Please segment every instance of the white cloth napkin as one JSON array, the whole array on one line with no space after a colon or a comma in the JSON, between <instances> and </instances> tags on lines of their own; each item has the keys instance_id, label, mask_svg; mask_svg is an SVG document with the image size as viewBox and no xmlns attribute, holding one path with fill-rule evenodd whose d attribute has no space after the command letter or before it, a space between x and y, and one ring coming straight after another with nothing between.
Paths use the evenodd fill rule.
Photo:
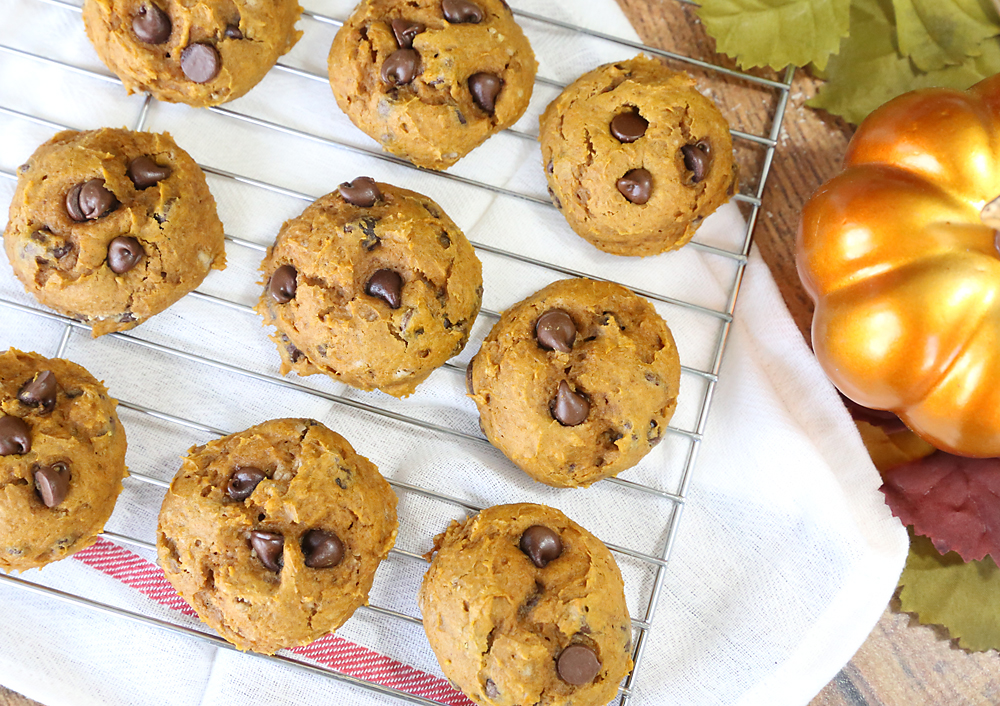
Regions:
<instances>
[{"instance_id":1,"label":"white cloth napkin","mask_svg":"<svg viewBox=\"0 0 1000 706\"><path fill-rule=\"evenodd\" d=\"M906 552L906 534L882 503L878 477L853 426L787 313L767 268L753 250L670 562L664 576L634 687L634 704L798 705L806 703L852 655L878 619L896 583ZM257 317L244 307L255 303L260 249L229 242L229 269L210 275L199 291L236 304L235 308L192 295L121 339L71 332L62 355L88 367L119 399L230 433L275 416L313 416L344 435L390 479L445 493L474 505L532 501L559 507L607 542L652 555L663 550L673 502L606 481L585 490L556 490L534 483L488 445L432 432L343 405L335 395L478 436L475 407L463 394L463 367L495 320L484 313L455 369L440 369L411 397L400 402L380 393L362 393L321 378L286 378L320 396L139 344L144 341L274 377L278 358ZM498 312L563 274L488 251L498 249L621 282L658 296L655 305L673 330L686 368L710 372L723 326L720 317L668 302L672 298L723 311L738 273L734 261L689 246L678 252L641 260L603 255L575 236L554 209L244 121L229 114L152 102L143 127L167 131L204 166L278 186L281 192L211 173L209 179L228 235L266 247L283 220L301 212L308 200L361 173L411 188L435 198L476 244L484 266L486 309ZM391 704L393 698L30 591L0 579L0 683L51 706L101 704L196 705L336 703ZM126 95L119 84L20 55L0 51L0 106L78 129L137 124L144 97ZM203 631L199 621L164 604L142 548L111 549L103 560L69 559L19 578L120 608ZM377 147L338 111L326 82L275 69L254 91L223 109L377 152ZM0 43L107 76L85 37L78 11L36 0L3 0ZM338 631L359 670L383 657L439 680L443 678L419 626L362 609ZM677 493L686 461L707 394L703 375L683 373L681 397L669 437L623 479ZM543 199L545 188L536 142L507 133L494 137L449 172ZM132 471L169 481L188 446L210 439L213 433L122 407ZM586 69L635 54L629 48L524 19L544 77L566 84ZM422 554L451 518L464 516L461 507L400 489L400 548ZM634 33L612 0L517 0L515 7L635 40ZM0 305L0 349L10 346L54 356L66 330L61 322ZM107 530L152 542L162 489L133 478L128 480ZM371 603L419 617L415 595L425 564L394 554L378 570ZM11 173L55 128L0 112L0 169ZM282 62L322 77L335 26L303 18L304 39ZM653 565L618 552L632 617L644 619L654 585ZM734 204L704 222L696 241L731 250L741 249L745 225ZM537 134L537 117L559 90L540 83L518 130ZM0 299L38 308L2 261L0 265ZM312 0L307 9L343 19L351 10L349 0ZM717 95L727 87L709 71L698 84ZM10 200L14 181L0 177L0 201Z\"/></svg>"}]
</instances>

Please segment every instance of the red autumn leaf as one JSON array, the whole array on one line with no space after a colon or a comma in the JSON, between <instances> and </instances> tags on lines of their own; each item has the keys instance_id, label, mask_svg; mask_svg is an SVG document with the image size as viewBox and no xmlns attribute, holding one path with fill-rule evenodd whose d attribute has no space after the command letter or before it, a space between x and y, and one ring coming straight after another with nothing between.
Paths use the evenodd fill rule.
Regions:
<instances>
[{"instance_id":1,"label":"red autumn leaf","mask_svg":"<svg viewBox=\"0 0 1000 706\"><path fill-rule=\"evenodd\" d=\"M955 551L966 561L983 559L989 553L995 560L1000 558L1000 458L978 459L955 456L939 451L923 459L895 467L883 473L884 484L881 489L892 512L907 525L912 525L917 533L929 537L939 552Z\"/></svg>"}]
</instances>

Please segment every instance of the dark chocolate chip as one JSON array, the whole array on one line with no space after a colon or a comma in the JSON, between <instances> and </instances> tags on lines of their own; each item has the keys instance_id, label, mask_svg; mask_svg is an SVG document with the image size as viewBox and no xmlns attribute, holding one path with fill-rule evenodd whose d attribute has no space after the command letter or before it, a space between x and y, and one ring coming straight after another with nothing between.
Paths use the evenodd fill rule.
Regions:
<instances>
[{"instance_id":1,"label":"dark chocolate chip","mask_svg":"<svg viewBox=\"0 0 1000 706\"><path fill-rule=\"evenodd\" d=\"M451 245L451 240L449 236L445 231L441 231L438 238L440 243L442 247L448 249Z\"/></svg>"},{"instance_id":2,"label":"dark chocolate chip","mask_svg":"<svg viewBox=\"0 0 1000 706\"><path fill-rule=\"evenodd\" d=\"M537 340L542 348L566 353L570 352L576 337L577 331L574 321L568 313L561 309L552 309L542 314L536 322L535 331Z\"/></svg>"},{"instance_id":3,"label":"dark chocolate chip","mask_svg":"<svg viewBox=\"0 0 1000 706\"><path fill-rule=\"evenodd\" d=\"M76 185L70 189L66 197L66 206L69 216L75 221L79 222L98 219L117 206L118 202L113 193L106 188L104 179L96 178Z\"/></svg>"},{"instance_id":4,"label":"dark chocolate chip","mask_svg":"<svg viewBox=\"0 0 1000 706\"><path fill-rule=\"evenodd\" d=\"M648 126L648 121L636 112L629 111L618 115L613 118L610 124L610 130L614 137L623 143L633 143L644 135Z\"/></svg>"},{"instance_id":5,"label":"dark chocolate chip","mask_svg":"<svg viewBox=\"0 0 1000 706\"><path fill-rule=\"evenodd\" d=\"M132 312L126 311L117 318L120 323L131 323L137 321L136 316Z\"/></svg>"},{"instance_id":6,"label":"dark chocolate chip","mask_svg":"<svg viewBox=\"0 0 1000 706\"><path fill-rule=\"evenodd\" d=\"M57 388L55 375L50 371L45 370L38 373L22 386L18 394L18 398L22 403L34 407L41 407L41 414L48 414L54 409L56 402Z\"/></svg>"},{"instance_id":7,"label":"dark chocolate chip","mask_svg":"<svg viewBox=\"0 0 1000 706\"><path fill-rule=\"evenodd\" d=\"M467 120L461 110L457 109L455 111L457 119L461 125L467 125Z\"/></svg>"},{"instance_id":8,"label":"dark chocolate chip","mask_svg":"<svg viewBox=\"0 0 1000 706\"><path fill-rule=\"evenodd\" d=\"M366 251L371 252L372 251L381 244L381 240L378 236L374 235L367 235L361 243L362 246Z\"/></svg>"},{"instance_id":9,"label":"dark chocolate chip","mask_svg":"<svg viewBox=\"0 0 1000 706\"><path fill-rule=\"evenodd\" d=\"M27 454L31 448L31 435L29 426L19 417L5 415L0 418L0 456Z\"/></svg>"},{"instance_id":10,"label":"dark chocolate chip","mask_svg":"<svg viewBox=\"0 0 1000 706\"><path fill-rule=\"evenodd\" d=\"M382 199L382 194L374 180L369 177L358 177L350 182L345 182L339 185L338 190L341 197L348 203L356 206L365 207L369 207L374 206L375 202Z\"/></svg>"},{"instance_id":11,"label":"dark chocolate chip","mask_svg":"<svg viewBox=\"0 0 1000 706\"><path fill-rule=\"evenodd\" d=\"M656 420L651 420L649 429L647 432L647 441L651 447L656 446L662 439L662 433Z\"/></svg>"},{"instance_id":12,"label":"dark chocolate chip","mask_svg":"<svg viewBox=\"0 0 1000 706\"><path fill-rule=\"evenodd\" d=\"M384 60L380 75L383 82L392 86L404 85L410 83L420 72L420 56L414 49L397 49Z\"/></svg>"},{"instance_id":13,"label":"dark chocolate chip","mask_svg":"<svg viewBox=\"0 0 1000 706\"><path fill-rule=\"evenodd\" d=\"M557 671L562 680L572 685L578 686L590 683L600 673L601 663L594 651L590 648L581 644L575 644L567 647L560 654L557 661Z\"/></svg>"},{"instance_id":14,"label":"dark chocolate chip","mask_svg":"<svg viewBox=\"0 0 1000 706\"><path fill-rule=\"evenodd\" d=\"M584 422L589 414L590 406L588 401L583 395L573 392L569 387L566 381L561 381L556 396L550 403L550 411L555 419L564 426L575 426Z\"/></svg>"},{"instance_id":15,"label":"dark chocolate chip","mask_svg":"<svg viewBox=\"0 0 1000 706\"><path fill-rule=\"evenodd\" d=\"M180 61L182 70L186 77L195 83L204 84L211 80L218 74L221 67L221 59L216 49L212 45L203 43L194 43L187 46L182 52Z\"/></svg>"},{"instance_id":16,"label":"dark chocolate chip","mask_svg":"<svg viewBox=\"0 0 1000 706\"><path fill-rule=\"evenodd\" d=\"M468 81L468 86L474 102L483 110L490 114L494 113L497 96L500 92L504 82L497 76L492 73L481 72L471 75Z\"/></svg>"},{"instance_id":17,"label":"dark chocolate chip","mask_svg":"<svg viewBox=\"0 0 1000 706\"><path fill-rule=\"evenodd\" d=\"M22 164L17 168L17 172L20 174L24 173L30 169L30 162L27 162Z\"/></svg>"},{"instance_id":18,"label":"dark chocolate chip","mask_svg":"<svg viewBox=\"0 0 1000 706\"><path fill-rule=\"evenodd\" d=\"M467 0L442 0L441 6L443 15L446 20L452 24L465 23L479 24L484 18L484 14L482 9L474 3Z\"/></svg>"},{"instance_id":19,"label":"dark chocolate chip","mask_svg":"<svg viewBox=\"0 0 1000 706\"><path fill-rule=\"evenodd\" d=\"M277 572L281 570L283 563L283 547L284 539L282 534L257 530L252 530L250 534L250 543L261 562L267 569Z\"/></svg>"},{"instance_id":20,"label":"dark chocolate chip","mask_svg":"<svg viewBox=\"0 0 1000 706\"><path fill-rule=\"evenodd\" d=\"M393 270L382 269L375 272L369 280L365 290L368 295L382 299L393 309L398 309L401 303L401 292L403 284L401 276Z\"/></svg>"},{"instance_id":21,"label":"dark chocolate chip","mask_svg":"<svg viewBox=\"0 0 1000 706\"><path fill-rule=\"evenodd\" d=\"M685 145L680 148L683 155L685 167L692 173L692 183L699 183L704 179L708 171L709 165L709 155L702 147L703 143L691 145Z\"/></svg>"},{"instance_id":22,"label":"dark chocolate chip","mask_svg":"<svg viewBox=\"0 0 1000 706\"><path fill-rule=\"evenodd\" d=\"M68 492L70 476L69 469L65 463L57 462L50 466L44 466L37 468L34 472L34 485L44 504L50 508L60 504L65 498Z\"/></svg>"},{"instance_id":23,"label":"dark chocolate chip","mask_svg":"<svg viewBox=\"0 0 1000 706\"><path fill-rule=\"evenodd\" d=\"M272 275L268 285L268 290L274 300L278 303L286 303L292 300L295 296L297 288L297 270L292 265L286 264L278 267Z\"/></svg>"},{"instance_id":24,"label":"dark chocolate chip","mask_svg":"<svg viewBox=\"0 0 1000 706\"><path fill-rule=\"evenodd\" d=\"M645 204L650 199L652 188L652 176L649 171L643 168L640 168L631 170L618 180L616 185L620 193L630 202L639 205Z\"/></svg>"},{"instance_id":25,"label":"dark chocolate chip","mask_svg":"<svg viewBox=\"0 0 1000 706\"><path fill-rule=\"evenodd\" d=\"M160 44L166 42L169 38L172 27L168 14L151 2L143 3L133 18L132 27L134 32L140 41L149 44Z\"/></svg>"},{"instance_id":26,"label":"dark chocolate chip","mask_svg":"<svg viewBox=\"0 0 1000 706\"><path fill-rule=\"evenodd\" d=\"M466 389L469 395L474 395L473 374L473 370L474 358L469 361L466 370L466 374L465 379L466 385Z\"/></svg>"},{"instance_id":27,"label":"dark chocolate chip","mask_svg":"<svg viewBox=\"0 0 1000 706\"><path fill-rule=\"evenodd\" d=\"M244 500L250 496L261 481L266 478L266 474L257 467L240 467L236 469L229 479L226 489L227 494L234 500L240 501Z\"/></svg>"},{"instance_id":28,"label":"dark chocolate chip","mask_svg":"<svg viewBox=\"0 0 1000 706\"><path fill-rule=\"evenodd\" d=\"M391 21L391 27L399 47L407 49L411 48L416 35L423 32L426 28L424 24L400 18L396 18Z\"/></svg>"},{"instance_id":29,"label":"dark chocolate chip","mask_svg":"<svg viewBox=\"0 0 1000 706\"><path fill-rule=\"evenodd\" d=\"M107 260L109 268L117 274L122 274L134 268L144 255L144 250L138 240L129 236L118 236L111 241L108 248Z\"/></svg>"},{"instance_id":30,"label":"dark chocolate chip","mask_svg":"<svg viewBox=\"0 0 1000 706\"><path fill-rule=\"evenodd\" d=\"M164 179L168 178L173 170L168 166L160 166L148 156L143 155L135 158L130 163L127 169L127 175L133 183L138 189L145 189L156 184Z\"/></svg>"},{"instance_id":31,"label":"dark chocolate chip","mask_svg":"<svg viewBox=\"0 0 1000 706\"><path fill-rule=\"evenodd\" d=\"M333 533L319 529L314 529L307 532L302 539L301 546L306 566L313 568L326 568L335 566L342 561L344 554L344 546L341 540Z\"/></svg>"},{"instance_id":32,"label":"dark chocolate chip","mask_svg":"<svg viewBox=\"0 0 1000 706\"><path fill-rule=\"evenodd\" d=\"M228 24L224 31L224 36L230 39L239 40L244 38L244 36L237 24Z\"/></svg>"},{"instance_id":33,"label":"dark chocolate chip","mask_svg":"<svg viewBox=\"0 0 1000 706\"><path fill-rule=\"evenodd\" d=\"M500 693L495 683L492 679L487 679L485 686L485 691L486 695L490 698L494 698L498 697Z\"/></svg>"},{"instance_id":34,"label":"dark chocolate chip","mask_svg":"<svg viewBox=\"0 0 1000 706\"><path fill-rule=\"evenodd\" d=\"M540 525L534 525L525 530L520 539L519 547L526 554L538 568L543 568L562 554L563 546L559 534L550 528Z\"/></svg>"}]
</instances>

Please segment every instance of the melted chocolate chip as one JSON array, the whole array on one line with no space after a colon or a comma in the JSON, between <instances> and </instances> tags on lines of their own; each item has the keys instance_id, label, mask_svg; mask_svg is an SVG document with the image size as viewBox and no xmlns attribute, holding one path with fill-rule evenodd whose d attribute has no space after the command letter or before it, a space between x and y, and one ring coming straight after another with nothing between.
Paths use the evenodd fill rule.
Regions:
<instances>
[{"instance_id":1,"label":"melted chocolate chip","mask_svg":"<svg viewBox=\"0 0 1000 706\"><path fill-rule=\"evenodd\" d=\"M560 679L572 685L578 686L590 683L600 673L601 663L594 651L590 648L581 644L575 644L567 647L560 654L557 661L557 669Z\"/></svg>"},{"instance_id":2,"label":"melted chocolate chip","mask_svg":"<svg viewBox=\"0 0 1000 706\"><path fill-rule=\"evenodd\" d=\"M50 508L60 504L65 498L68 492L70 476L69 469L65 463L57 462L50 466L44 466L37 468L34 472L34 485L43 503Z\"/></svg>"},{"instance_id":3,"label":"melted chocolate chip","mask_svg":"<svg viewBox=\"0 0 1000 706\"><path fill-rule=\"evenodd\" d=\"M707 149L707 143L701 142L693 145L685 145L680 148L683 155L685 167L692 173L692 183L696 184L702 181L706 176L708 171L710 158Z\"/></svg>"},{"instance_id":4,"label":"melted chocolate chip","mask_svg":"<svg viewBox=\"0 0 1000 706\"><path fill-rule=\"evenodd\" d=\"M267 569L277 572L281 570L283 563L283 549L284 539L282 534L257 530L252 530L249 535L250 543L261 562Z\"/></svg>"},{"instance_id":5,"label":"melted chocolate chip","mask_svg":"<svg viewBox=\"0 0 1000 706\"><path fill-rule=\"evenodd\" d=\"M31 448L31 435L29 426L19 417L5 415L0 418L0 456L17 455L28 453Z\"/></svg>"},{"instance_id":6,"label":"melted chocolate chip","mask_svg":"<svg viewBox=\"0 0 1000 706\"><path fill-rule=\"evenodd\" d=\"M216 49L212 45L203 43L194 43L187 46L182 52L180 61L182 70L187 78L196 83L203 84L213 79L218 74L221 67L221 59Z\"/></svg>"},{"instance_id":7,"label":"melted chocolate chip","mask_svg":"<svg viewBox=\"0 0 1000 706\"><path fill-rule=\"evenodd\" d=\"M474 395L473 374L473 370L474 358L469 361L466 370L466 375L465 379L466 385L466 389L469 395Z\"/></svg>"},{"instance_id":8,"label":"melted chocolate chip","mask_svg":"<svg viewBox=\"0 0 1000 706\"><path fill-rule=\"evenodd\" d=\"M568 313L561 309L552 309L539 316L535 328L536 338L540 346L548 350L553 350L565 353L570 353L576 337L577 331L574 321Z\"/></svg>"},{"instance_id":9,"label":"melted chocolate chip","mask_svg":"<svg viewBox=\"0 0 1000 706\"><path fill-rule=\"evenodd\" d=\"M648 126L648 121L636 112L626 112L618 115L613 118L610 124L610 130L614 137L623 143L633 143L644 135Z\"/></svg>"},{"instance_id":10,"label":"melted chocolate chip","mask_svg":"<svg viewBox=\"0 0 1000 706\"><path fill-rule=\"evenodd\" d=\"M269 281L268 290L274 300L278 303L286 303L292 300L295 296L297 288L297 271L292 265L286 264L278 267L272 275Z\"/></svg>"},{"instance_id":11,"label":"melted chocolate chip","mask_svg":"<svg viewBox=\"0 0 1000 706\"><path fill-rule=\"evenodd\" d=\"M479 24L485 17L482 9L474 3L467 0L442 0L441 6L443 15L446 20L452 24L467 23Z\"/></svg>"},{"instance_id":12,"label":"melted chocolate chip","mask_svg":"<svg viewBox=\"0 0 1000 706\"><path fill-rule=\"evenodd\" d=\"M73 220L79 222L98 219L117 206L118 202L113 193L106 188L104 179L96 178L76 185L70 189L66 197L66 208L69 215Z\"/></svg>"},{"instance_id":13,"label":"melted chocolate chip","mask_svg":"<svg viewBox=\"0 0 1000 706\"><path fill-rule=\"evenodd\" d=\"M380 74L382 81L390 86L396 86L408 84L420 73L420 56L414 49L398 49L388 56L383 63Z\"/></svg>"},{"instance_id":14,"label":"melted chocolate chip","mask_svg":"<svg viewBox=\"0 0 1000 706\"><path fill-rule=\"evenodd\" d=\"M111 241L108 248L107 260L109 268L116 274L123 274L134 268L146 253L137 239L129 236L118 236Z\"/></svg>"},{"instance_id":15,"label":"melted chocolate chip","mask_svg":"<svg viewBox=\"0 0 1000 706\"><path fill-rule=\"evenodd\" d=\"M563 547L559 534L550 528L539 525L534 525L525 530L521 537L519 545L522 552L526 554L538 568L543 568L561 555Z\"/></svg>"},{"instance_id":16,"label":"melted chocolate chip","mask_svg":"<svg viewBox=\"0 0 1000 706\"><path fill-rule=\"evenodd\" d=\"M130 163L127 169L127 174L137 189L145 189L156 184L164 179L168 178L173 170L168 166L160 166L148 156L143 155L135 158Z\"/></svg>"},{"instance_id":17,"label":"melted chocolate chip","mask_svg":"<svg viewBox=\"0 0 1000 706\"><path fill-rule=\"evenodd\" d=\"M234 500L240 501L244 500L250 496L261 481L266 478L266 474L257 467L238 467L230 478L227 485L226 490L227 495Z\"/></svg>"},{"instance_id":18,"label":"melted chocolate chip","mask_svg":"<svg viewBox=\"0 0 1000 706\"><path fill-rule=\"evenodd\" d=\"M55 375L50 371L45 370L38 373L22 386L18 394L19 401L33 407L40 407L41 414L48 414L54 409L56 402L57 388Z\"/></svg>"},{"instance_id":19,"label":"melted chocolate chip","mask_svg":"<svg viewBox=\"0 0 1000 706\"><path fill-rule=\"evenodd\" d=\"M649 171L643 168L631 170L618 180L616 185L620 193L630 202L639 205L645 204L650 199L652 188L652 176Z\"/></svg>"},{"instance_id":20,"label":"melted chocolate chip","mask_svg":"<svg viewBox=\"0 0 1000 706\"><path fill-rule=\"evenodd\" d=\"M335 566L342 561L344 554L344 546L341 540L334 534L324 530L314 529L307 532L302 539L301 546L306 566L313 568L326 568Z\"/></svg>"},{"instance_id":21,"label":"melted chocolate chip","mask_svg":"<svg viewBox=\"0 0 1000 706\"><path fill-rule=\"evenodd\" d=\"M468 81L468 86L474 102L483 110L489 114L493 114L495 110L496 99L503 85L503 81L497 76L490 73L481 72L471 75Z\"/></svg>"},{"instance_id":22,"label":"melted chocolate chip","mask_svg":"<svg viewBox=\"0 0 1000 706\"><path fill-rule=\"evenodd\" d=\"M583 395L573 392L569 387L566 381L561 381L556 396L550 403L550 410L553 417L564 426L575 426L584 422L589 415L590 405L588 401Z\"/></svg>"},{"instance_id":23,"label":"melted chocolate chip","mask_svg":"<svg viewBox=\"0 0 1000 706\"><path fill-rule=\"evenodd\" d=\"M244 36L237 24L229 24L224 31L224 36L230 39L239 40L244 38Z\"/></svg>"},{"instance_id":24,"label":"melted chocolate chip","mask_svg":"<svg viewBox=\"0 0 1000 706\"><path fill-rule=\"evenodd\" d=\"M169 15L154 4L150 2L141 6L133 18L132 27L133 31L140 41L149 44L162 44L169 39L172 27Z\"/></svg>"},{"instance_id":25,"label":"melted chocolate chip","mask_svg":"<svg viewBox=\"0 0 1000 706\"><path fill-rule=\"evenodd\" d=\"M391 27L399 47L407 49L411 48L416 35L423 32L426 28L424 24L403 19L399 18L391 20Z\"/></svg>"},{"instance_id":26,"label":"melted chocolate chip","mask_svg":"<svg viewBox=\"0 0 1000 706\"><path fill-rule=\"evenodd\" d=\"M371 177L358 177L350 182L345 182L339 185L338 190L339 194L347 203L361 207L370 207L374 205L376 201L381 200L383 196L376 183Z\"/></svg>"},{"instance_id":27,"label":"melted chocolate chip","mask_svg":"<svg viewBox=\"0 0 1000 706\"><path fill-rule=\"evenodd\" d=\"M489 698L494 698L498 697L500 693L495 683L492 679L487 679L485 686L485 692Z\"/></svg>"},{"instance_id":28,"label":"melted chocolate chip","mask_svg":"<svg viewBox=\"0 0 1000 706\"><path fill-rule=\"evenodd\" d=\"M401 303L401 292L403 284L401 276L393 270L382 269L375 272L369 280L365 288L366 294L383 300L393 309L398 309Z\"/></svg>"}]
</instances>

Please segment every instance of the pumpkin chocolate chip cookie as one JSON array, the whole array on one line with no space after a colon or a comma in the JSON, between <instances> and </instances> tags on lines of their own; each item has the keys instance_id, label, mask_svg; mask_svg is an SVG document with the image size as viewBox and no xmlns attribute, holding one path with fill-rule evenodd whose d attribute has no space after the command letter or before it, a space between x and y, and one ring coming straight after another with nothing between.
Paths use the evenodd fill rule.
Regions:
<instances>
[{"instance_id":1,"label":"pumpkin chocolate chip cookie","mask_svg":"<svg viewBox=\"0 0 1000 706\"><path fill-rule=\"evenodd\" d=\"M225 268L224 233L202 170L168 135L113 129L79 132L63 131L41 146L20 169L4 238L5 249L15 274L40 303L90 325L94 336L131 329L171 305L200 284L211 269Z\"/></svg>"},{"instance_id":2,"label":"pumpkin chocolate chip cookie","mask_svg":"<svg viewBox=\"0 0 1000 706\"><path fill-rule=\"evenodd\" d=\"M610 702L631 667L631 626L620 571L608 549L597 538L554 508L529 503L489 507L463 523L453 522L445 533L435 538L435 556L420 588L419 599L425 633L445 675L476 703L491 706L538 704L545 706L598 706Z\"/></svg>"},{"instance_id":3,"label":"pumpkin chocolate chip cookie","mask_svg":"<svg viewBox=\"0 0 1000 706\"><path fill-rule=\"evenodd\" d=\"M372 462L357 454L345 439L312 419L276 419L190 449L164 499L159 516L157 543L159 564L179 594L191 604L201 619L240 649L267 653L310 642L338 628L367 600L376 569L394 544L397 531L396 496Z\"/></svg>"},{"instance_id":4,"label":"pumpkin chocolate chip cookie","mask_svg":"<svg viewBox=\"0 0 1000 706\"><path fill-rule=\"evenodd\" d=\"M362 176L314 202L298 217L285 223L261 264L265 286L256 309L263 317L265 325L274 325L283 374L292 369L300 375L323 373L362 390L378 389L398 397L409 395L431 372L464 348L480 306L482 295L482 267L469 241L438 205L425 196Z\"/></svg>"},{"instance_id":5,"label":"pumpkin chocolate chip cookie","mask_svg":"<svg viewBox=\"0 0 1000 706\"><path fill-rule=\"evenodd\" d=\"M605 65L585 74L566 88L548 107L540 119L540 140L544 167L553 202L559 208L574 231L601 250L618 255L646 256L680 248L691 239L700 222L736 193L737 177L729 126L712 101L699 93L688 75L671 71L653 59L639 56L631 60Z\"/></svg>"},{"instance_id":6,"label":"pumpkin chocolate chip cookie","mask_svg":"<svg viewBox=\"0 0 1000 706\"><path fill-rule=\"evenodd\" d=\"M446 169L493 134L514 124L526 110L531 96L537 64L528 41L514 20L509 7L501 0L363 0L335 37L328 60L330 82L338 104L357 127L379 142L385 150L405 158L420 167Z\"/></svg>"},{"instance_id":7,"label":"pumpkin chocolate chip cookie","mask_svg":"<svg viewBox=\"0 0 1000 706\"><path fill-rule=\"evenodd\" d=\"M649 303L617 284L584 279L557 281L505 311L469 364L467 380L470 395L479 409L481 426L488 439L523 470L541 483L561 487L586 486L634 466L658 443L676 407L680 370L679 357L669 328Z\"/></svg>"},{"instance_id":8,"label":"pumpkin chocolate chip cookie","mask_svg":"<svg viewBox=\"0 0 1000 706\"><path fill-rule=\"evenodd\" d=\"M296 0L270 0L266 3L247 0L200 0L196 3L173 0L84 0L83 15L86 31L100 58L122 81L129 93L147 91L159 100L184 103L197 107L216 105L242 96L260 81L281 55L289 51L302 34L293 28L302 10Z\"/></svg>"},{"instance_id":9,"label":"pumpkin chocolate chip cookie","mask_svg":"<svg viewBox=\"0 0 1000 706\"><path fill-rule=\"evenodd\" d=\"M125 464L126 436L115 412L116 402L109 397L105 386L76 363L11 349L0 354L0 571L32 569L64 558L92 544L112 512L127 472Z\"/></svg>"}]
</instances>

